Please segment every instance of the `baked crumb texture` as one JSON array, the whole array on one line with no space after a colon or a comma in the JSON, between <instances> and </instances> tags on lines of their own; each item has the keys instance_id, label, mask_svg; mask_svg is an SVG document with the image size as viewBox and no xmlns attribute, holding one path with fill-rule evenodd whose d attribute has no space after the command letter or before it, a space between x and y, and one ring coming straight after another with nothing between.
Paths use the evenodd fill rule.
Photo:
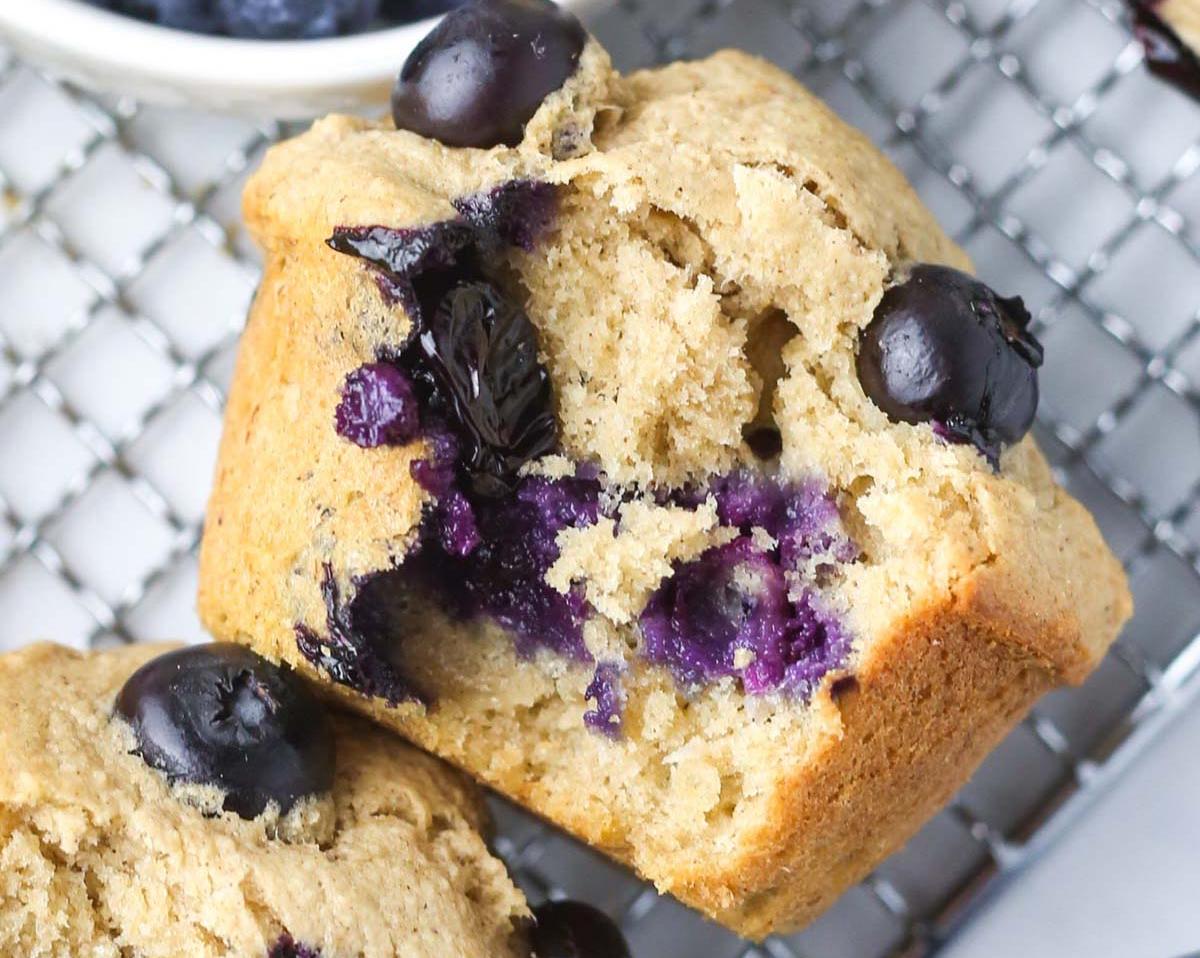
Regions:
<instances>
[{"instance_id":1,"label":"baked crumb texture","mask_svg":"<svg viewBox=\"0 0 1200 958\"><path fill-rule=\"evenodd\" d=\"M599 736L581 721L592 670L544 653L525 660L493 625L450 621L431 609L410 617L394 653L434 704L391 707L336 686L343 700L637 869L664 890L751 938L804 925L918 828L1044 690L1087 675L1131 611L1123 575L1084 509L1059 489L1031 439L1007 451L996 474L971 447L944 444L929 427L891 423L863 394L854 370L857 337L892 278L911 261L970 267L891 163L784 72L738 52L621 78L593 42L576 77L544 104L519 149L457 150L348 117L332 117L271 152L245 194L246 217L266 252L267 271L241 348L202 556L201 613L214 633L313 672L296 650L295 625L326 629L320 582L327 562L347 595L357 578L404 562L428 497L408 477L423 445L365 450L339 439L331 425L343 377L412 328L402 308L385 303L367 267L324 246L336 226L419 225L455 216L452 199L522 177L560 185L557 225L532 253L508 252L505 267L525 297L556 392L564 457L593 464L623 490L678 486L738 468L763 469L742 440L747 426L772 424L782 436L781 478L822 483L833 491L859 560L840 567L823 592L855 639L850 659L807 698L747 695L733 678L684 691L665 670L639 659L638 612L672 566L727 538L706 507L684 513L643 496L614 524L563 533L551 585L584 584L592 609L584 637L596 659L622 661L623 735ZM547 459L534 469L561 475L564 460Z\"/></svg>"},{"instance_id":2,"label":"baked crumb texture","mask_svg":"<svg viewBox=\"0 0 1200 958\"><path fill-rule=\"evenodd\" d=\"M454 771L355 718L337 718L338 772L332 796L333 826L279 837L267 817L247 822L233 815L208 816L174 793L164 778L127 751L132 733L111 717L115 696L132 671L165 648L138 646L89 656L46 644L0 657L0 950L0 955L35 958L264 958L284 935L329 958L527 957L520 928L528 914L523 898L482 841L483 811L476 791Z\"/></svg>"}]
</instances>

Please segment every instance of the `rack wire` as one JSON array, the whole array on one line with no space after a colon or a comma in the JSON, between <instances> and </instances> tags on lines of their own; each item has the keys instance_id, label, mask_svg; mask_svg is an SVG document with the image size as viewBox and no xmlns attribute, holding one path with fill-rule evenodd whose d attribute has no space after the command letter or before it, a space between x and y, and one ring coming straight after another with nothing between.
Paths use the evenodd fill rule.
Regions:
<instances>
[{"instance_id":1,"label":"rack wire","mask_svg":"<svg viewBox=\"0 0 1200 958\"><path fill-rule=\"evenodd\" d=\"M942 948L995 886L1018 878L1043 847L1044 823L1069 828L1072 811L1117 780L1131 750L1144 748L1200 672L1200 110L1147 75L1118 0L620 0L591 24L625 68L698 55L729 45L743 46L791 69L890 153L995 287L1024 293L1048 350L1038 437L1061 480L1090 507L1129 571L1140 611L1103 665L1083 688L1050 695L1004 743L944 812L806 933L753 946L715 928L554 831L497 801L498 849L530 894L586 897L620 918L638 956L665 958L821 958L930 955ZM84 93L0 51L0 650L46 636L83 648L169 636L202 639L193 608L196 548L234 346L260 267L237 218L239 186L267 145L290 131L280 126L167 110Z\"/></svg>"}]
</instances>

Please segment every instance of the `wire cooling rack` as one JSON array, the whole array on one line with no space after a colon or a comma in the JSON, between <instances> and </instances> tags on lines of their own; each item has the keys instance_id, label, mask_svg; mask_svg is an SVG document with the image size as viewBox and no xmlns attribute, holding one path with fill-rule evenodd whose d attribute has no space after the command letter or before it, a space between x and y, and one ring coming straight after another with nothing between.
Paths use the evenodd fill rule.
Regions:
<instances>
[{"instance_id":1,"label":"wire cooling rack","mask_svg":"<svg viewBox=\"0 0 1200 958\"><path fill-rule=\"evenodd\" d=\"M753 947L699 919L553 831L498 802L498 849L533 896L562 893L591 900L622 920L638 958L858 958L931 954L947 943L991 888L1016 880L1039 850L1042 822L1069 826L1072 810L1119 775L1121 756L1147 742L1197 674L1200 638L1200 109L1147 75L1118 0L623 0L592 23L622 66L632 67L738 45L783 63L889 151L994 286L1027 297L1048 351L1039 439L1063 481L1090 506L1131 574L1138 616L1085 687L1049 696L997 751L946 811L806 933ZM195 554L235 341L256 281L259 263L237 220L239 187L264 148L286 129L90 96L0 51L0 649L46 636L80 647L165 637L202 638L194 612Z\"/></svg>"}]
</instances>

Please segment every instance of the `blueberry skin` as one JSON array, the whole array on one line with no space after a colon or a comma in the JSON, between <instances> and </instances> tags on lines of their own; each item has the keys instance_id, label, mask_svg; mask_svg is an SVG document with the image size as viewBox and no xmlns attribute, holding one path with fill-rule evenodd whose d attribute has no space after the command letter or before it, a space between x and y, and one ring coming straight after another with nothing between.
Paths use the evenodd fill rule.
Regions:
<instances>
[{"instance_id":1,"label":"blueberry skin","mask_svg":"<svg viewBox=\"0 0 1200 958\"><path fill-rule=\"evenodd\" d=\"M553 901L545 903L534 910L535 924L531 935L535 958L631 958L629 947L617 925L601 911L585 903L572 901Z\"/></svg>"},{"instance_id":2,"label":"blueberry skin","mask_svg":"<svg viewBox=\"0 0 1200 958\"><path fill-rule=\"evenodd\" d=\"M323 706L296 673L286 666L275 665L250 650L234 644L222 643L191 647L168 653L148 662L130 677L116 699L116 713L130 724L138 743L137 754L174 782L216 786L226 793L224 808L246 819L257 818L272 802L285 814L302 798L327 792L333 787L335 752L332 724Z\"/></svg>"},{"instance_id":3,"label":"blueberry skin","mask_svg":"<svg viewBox=\"0 0 1200 958\"><path fill-rule=\"evenodd\" d=\"M560 87L576 70L588 35L576 17L547 0L477 0L450 13L415 49L403 67L392 93L392 112L396 126L455 147L491 148L498 145L515 146L522 139L524 128L547 95Z\"/></svg>"},{"instance_id":4,"label":"blueberry skin","mask_svg":"<svg viewBox=\"0 0 1200 958\"><path fill-rule=\"evenodd\" d=\"M372 21L378 11L378 0L214 0L225 32L238 38L276 40L325 38L362 30Z\"/></svg>"},{"instance_id":5,"label":"blueberry skin","mask_svg":"<svg viewBox=\"0 0 1200 958\"><path fill-rule=\"evenodd\" d=\"M102 0L99 5L121 13L164 26L193 32L212 33L219 31L219 23L214 0L111 0L107 3Z\"/></svg>"},{"instance_id":6,"label":"blueberry skin","mask_svg":"<svg viewBox=\"0 0 1200 958\"><path fill-rule=\"evenodd\" d=\"M944 266L920 265L914 267L906 281L887 290L861 337L856 369L864 391L894 422L933 423L939 433L952 441L972 443L996 467L1002 447L1019 441L1032 426L1038 403L1037 370L1043 362L1042 346L1027 329L1031 318L1020 297L1004 298L968 274Z\"/></svg>"}]
</instances>

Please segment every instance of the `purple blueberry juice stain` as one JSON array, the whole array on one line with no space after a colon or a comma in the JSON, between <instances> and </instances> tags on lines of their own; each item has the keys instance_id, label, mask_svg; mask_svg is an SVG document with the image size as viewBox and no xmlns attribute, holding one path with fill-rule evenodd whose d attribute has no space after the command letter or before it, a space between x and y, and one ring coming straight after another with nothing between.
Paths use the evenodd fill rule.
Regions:
<instances>
[{"instance_id":1,"label":"purple blueberry juice stain","mask_svg":"<svg viewBox=\"0 0 1200 958\"><path fill-rule=\"evenodd\" d=\"M321 958L321 950L295 941L290 934L284 933L280 937L267 953L267 958Z\"/></svg>"},{"instance_id":2,"label":"purple blueberry juice stain","mask_svg":"<svg viewBox=\"0 0 1200 958\"><path fill-rule=\"evenodd\" d=\"M417 227L397 228L382 226L338 227L326 242L333 250L365 260L384 277L379 287L389 301L399 302L415 320L429 304L424 286L438 286L448 274L466 279L482 274L481 260L511 245L530 252L554 222L558 206L557 192L551 184L529 180L514 180L453 201L459 217Z\"/></svg>"},{"instance_id":3,"label":"purple blueberry juice stain","mask_svg":"<svg viewBox=\"0 0 1200 958\"><path fill-rule=\"evenodd\" d=\"M782 482L771 476L738 470L710 481L709 492L716 502L718 517L723 526L734 527L747 536L758 527L776 540L781 564L785 569L796 570L806 559L825 558L839 563L852 562L857 556L857 550L841 530L840 515L836 501L827 488L817 482Z\"/></svg>"},{"instance_id":4,"label":"purple blueberry juice stain","mask_svg":"<svg viewBox=\"0 0 1200 958\"><path fill-rule=\"evenodd\" d=\"M295 635L302 654L336 681L390 702L430 701L405 678L398 653L410 621L409 599L419 594L457 621L490 620L510 634L519 655L527 658L543 650L593 668L584 723L599 733L619 738L625 702L622 663L594 661L582 634L590 611L583 582L561 593L545 581L559 554L558 535L597 523L602 501L619 503L604 512L619 521L621 504L645 495L688 509L713 500L721 526L738 530L738 538L681 564L655 591L640 618L643 659L666 669L688 689L733 676L750 692L809 696L825 674L845 663L851 638L818 598L821 581L839 564L856 560L858 552L842 531L837 503L826 487L814 482L788 482L744 469L683 489L610 489L594 464L576 463L575 475L555 479L524 474L524 466L558 450L558 427L548 373L538 359L537 329L488 274L488 263L504 246L531 250L553 223L558 197L548 185L515 181L455 202L458 218L413 229L374 227L337 230L328 244L370 263L385 297L404 306L414 322L408 342L379 349L379 358L348 375L336 419L340 436L365 448L423 438L426 454L409 465L413 480L430 495L413 547L399 566L358 579L350 601L342 601L331 569L325 569L326 637L298 624Z\"/></svg>"},{"instance_id":5,"label":"purple blueberry juice stain","mask_svg":"<svg viewBox=\"0 0 1200 958\"><path fill-rule=\"evenodd\" d=\"M394 706L410 701L427 702L427 697L420 693L403 673L396 656L398 641L397 624L402 623L406 607L404 592L388 587L387 577L393 573L377 573L354 582L355 594L351 601L343 602L332 566L325 564L321 588L326 611L326 634L322 636L304 623L295 625L297 648L306 659L336 682Z\"/></svg>"},{"instance_id":6,"label":"purple blueberry juice stain","mask_svg":"<svg viewBox=\"0 0 1200 958\"><path fill-rule=\"evenodd\" d=\"M744 536L705 552L696 560L682 563L652 596L640 619L645 659L667 668L684 688L696 688L730 676L739 677L746 693L759 694L778 691L798 697L809 697L825 674L841 665L850 651L850 638L835 617L822 609L813 594L806 592L793 602L780 554L763 551L752 539Z\"/></svg>"},{"instance_id":7,"label":"purple blueberry juice stain","mask_svg":"<svg viewBox=\"0 0 1200 958\"><path fill-rule=\"evenodd\" d=\"M478 542L470 549L447 548L447 512L443 507L446 495L426 513L419 537L419 546L400 569L410 588L416 586L436 600L438 606L460 621L486 617L512 634L519 654L528 657L543 648L581 663L592 661L583 640L583 624L588 610L582 588L563 594L549 586L544 579L559 555L557 535L566 528L582 528L597 521L600 486L596 480L528 478L522 480L511 497L480 497L470 499L459 490L451 490L450 497L461 496L471 511Z\"/></svg>"},{"instance_id":8,"label":"purple blueberry juice stain","mask_svg":"<svg viewBox=\"0 0 1200 958\"><path fill-rule=\"evenodd\" d=\"M392 364L380 362L361 366L348 375L343 386L341 399L335 411L335 426L339 435L363 448L373 448L385 445L404 445L419 436L420 426L416 396L409 378Z\"/></svg>"},{"instance_id":9,"label":"purple blueberry juice stain","mask_svg":"<svg viewBox=\"0 0 1200 958\"><path fill-rule=\"evenodd\" d=\"M588 727L610 738L619 739L623 730L623 716L625 700L621 684L623 668L622 663L610 662L601 662L596 668L592 679L585 692L585 698L594 703L594 707L584 713L583 720Z\"/></svg>"}]
</instances>

